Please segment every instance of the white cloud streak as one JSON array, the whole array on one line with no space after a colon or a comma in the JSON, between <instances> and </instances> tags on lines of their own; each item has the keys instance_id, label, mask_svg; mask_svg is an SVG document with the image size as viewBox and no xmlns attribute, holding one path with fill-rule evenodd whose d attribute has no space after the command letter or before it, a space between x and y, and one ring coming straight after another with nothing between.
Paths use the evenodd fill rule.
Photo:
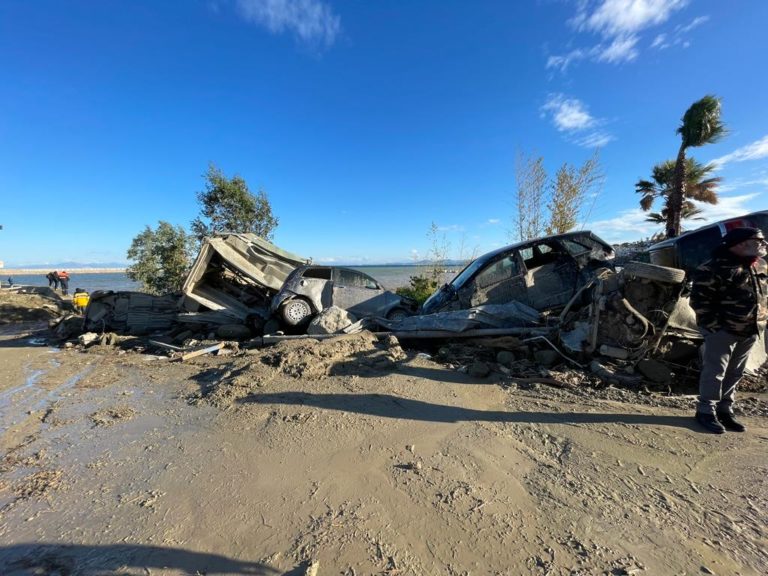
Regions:
<instances>
[{"instance_id":1,"label":"white cloud streak","mask_svg":"<svg viewBox=\"0 0 768 576\"><path fill-rule=\"evenodd\" d=\"M638 45L641 31L663 24L675 12L688 5L688 0L583 0L578 3L577 14L568 22L576 31L600 35L602 41L594 46L575 49L564 55L552 55L548 57L546 67L558 69L565 72L572 63L585 59L616 64L634 61L639 55ZM695 19L686 26L677 26L675 33L678 39L673 43L683 43L681 36L707 20L707 15ZM663 48L668 46L665 34L658 34L651 45L657 48Z\"/></svg>"},{"instance_id":2,"label":"white cloud streak","mask_svg":"<svg viewBox=\"0 0 768 576\"><path fill-rule=\"evenodd\" d=\"M649 237L661 231L663 227L645 220L648 214L637 208L620 212L616 217L587 223L584 228L592 231L610 243L614 244L631 241ZM702 210L703 220L689 221L684 222L685 229L690 230L721 220L742 215L753 210L747 204L762 194L748 194L739 196L721 197L718 205L712 205L701 203L696 203Z\"/></svg>"},{"instance_id":3,"label":"white cloud streak","mask_svg":"<svg viewBox=\"0 0 768 576\"><path fill-rule=\"evenodd\" d=\"M276 34L288 32L293 34L297 40L305 45L315 48L329 48L335 41L341 29L339 16L335 15L329 5L319 0L237 0L238 11L245 20L257 24Z\"/></svg>"},{"instance_id":4,"label":"white cloud streak","mask_svg":"<svg viewBox=\"0 0 768 576\"><path fill-rule=\"evenodd\" d=\"M541 108L542 116L549 117L556 129L567 135L569 140L580 146L589 148L602 147L615 138L606 131L596 128L604 122L591 115L586 105L578 99L569 98L562 94L550 94L546 102Z\"/></svg>"},{"instance_id":5,"label":"white cloud streak","mask_svg":"<svg viewBox=\"0 0 768 576\"><path fill-rule=\"evenodd\" d=\"M730 153L715 159L710 162L716 164L718 168L722 168L726 164L730 162L739 162L764 158L768 156L768 135L752 143L742 147Z\"/></svg>"}]
</instances>

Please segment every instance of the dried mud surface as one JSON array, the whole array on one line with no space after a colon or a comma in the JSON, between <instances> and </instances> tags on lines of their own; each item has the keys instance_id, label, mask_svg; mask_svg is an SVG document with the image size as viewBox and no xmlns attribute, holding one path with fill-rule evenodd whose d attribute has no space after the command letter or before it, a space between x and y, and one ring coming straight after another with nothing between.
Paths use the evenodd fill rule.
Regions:
<instances>
[{"instance_id":1,"label":"dried mud surface","mask_svg":"<svg viewBox=\"0 0 768 576\"><path fill-rule=\"evenodd\" d=\"M227 356L201 356L183 364L149 354L58 350L38 345L33 324L0 334L0 448L0 574L104 574L147 575L215 574L564 575L681 574L760 575L768 573L768 481L766 399L763 393L742 394L747 434L702 434L691 417L694 398L610 388L596 389L578 383L559 388L528 381L516 384L501 374L475 378L364 334L319 343L293 342Z\"/></svg>"}]
</instances>

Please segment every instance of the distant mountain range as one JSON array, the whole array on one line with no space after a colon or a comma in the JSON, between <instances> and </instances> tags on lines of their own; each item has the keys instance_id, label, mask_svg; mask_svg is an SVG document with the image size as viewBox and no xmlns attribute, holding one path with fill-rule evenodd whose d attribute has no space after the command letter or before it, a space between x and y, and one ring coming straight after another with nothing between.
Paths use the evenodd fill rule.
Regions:
<instances>
[{"instance_id":1,"label":"distant mountain range","mask_svg":"<svg viewBox=\"0 0 768 576\"><path fill-rule=\"evenodd\" d=\"M41 264L22 264L10 262L5 263L4 268L9 269L49 270L86 269L90 268L105 269L125 268L129 265L124 262L107 262L89 263L73 262L70 261L66 262Z\"/></svg>"}]
</instances>

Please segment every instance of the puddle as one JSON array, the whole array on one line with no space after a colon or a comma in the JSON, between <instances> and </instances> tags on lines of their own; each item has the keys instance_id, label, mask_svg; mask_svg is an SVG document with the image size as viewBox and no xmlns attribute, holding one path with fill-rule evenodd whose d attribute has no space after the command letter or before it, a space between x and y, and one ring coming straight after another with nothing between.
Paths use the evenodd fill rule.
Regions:
<instances>
[{"instance_id":1,"label":"puddle","mask_svg":"<svg viewBox=\"0 0 768 576\"><path fill-rule=\"evenodd\" d=\"M41 388L36 384L47 371L41 370L35 370L28 376L23 385L3 392L0 396L0 432L4 433L28 413L40 410L57 401L67 391L72 388L84 377L94 369L94 365L89 365L77 374L51 390ZM23 393L24 397L17 400L17 396Z\"/></svg>"}]
</instances>

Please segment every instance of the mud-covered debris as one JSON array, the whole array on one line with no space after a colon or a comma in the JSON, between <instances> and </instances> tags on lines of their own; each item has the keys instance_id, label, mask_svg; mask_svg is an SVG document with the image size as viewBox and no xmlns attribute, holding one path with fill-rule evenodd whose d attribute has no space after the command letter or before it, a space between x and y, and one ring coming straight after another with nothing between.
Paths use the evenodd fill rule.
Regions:
<instances>
[{"instance_id":1,"label":"mud-covered debris","mask_svg":"<svg viewBox=\"0 0 768 576\"><path fill-rule=\"evenodd\" d=\"M93 422L95 426L110 426L120 421L126 421L132 419L136 413L134 409L128 406L119 406L98 411L90 416L91 421Z\"/></svg>"},{"instance_id":2,"label":"mud-covered debris","mask_svg":"<svg viewBox=\"0 0 768 576\"><path fill-rule=\"evenodd\" d=\"M277 369L283 373L298 378L321 378L329 375L352 374L369 370L388 370L394 368L397 362L403 358L404 354L399 346L388 347L386 342L380 343L375 335L367 331L341 336L334 338L318 341L312 339L290 340L281 342L266 350L262 356L262 362Z\"/></svg>"},{"instance_id":3,"label":"mud-covered debris","mask_svg":"<svg viewBox=\"0 0 768 576\"><path fill-rule=\"evenodd\" d=\"M674 373L665 365L658 361L650 359L645 359L638 362L636 366L637 370L644 376L653 382L662 383L670 383L674 377Z\"/></svg>"},{"instance_id":4,"label":"mud-covered debris","mask_svg":"<svg viewBox=\"0 0 768 576\"><path fill-rule=\"evenodd\" d=\"M484 362L474 362L468 366L467 371L468 374L473 377L484 378L490 374L491 370L488 364Z\"/></svg>"},{"instance_id":5,"label":"mud-covered debris","mask_svg":"<svg viewBox=\"0 0 768 576\"><path fill-rule=\"evenodd\" d=\"M42 496L50 491L60 488L62 481L61 479L63 474L62 470L45 470L39 471L25 478L18 483L15 488L15 493L18 499L22 500Z\"/></svg>"}]
</instances>

